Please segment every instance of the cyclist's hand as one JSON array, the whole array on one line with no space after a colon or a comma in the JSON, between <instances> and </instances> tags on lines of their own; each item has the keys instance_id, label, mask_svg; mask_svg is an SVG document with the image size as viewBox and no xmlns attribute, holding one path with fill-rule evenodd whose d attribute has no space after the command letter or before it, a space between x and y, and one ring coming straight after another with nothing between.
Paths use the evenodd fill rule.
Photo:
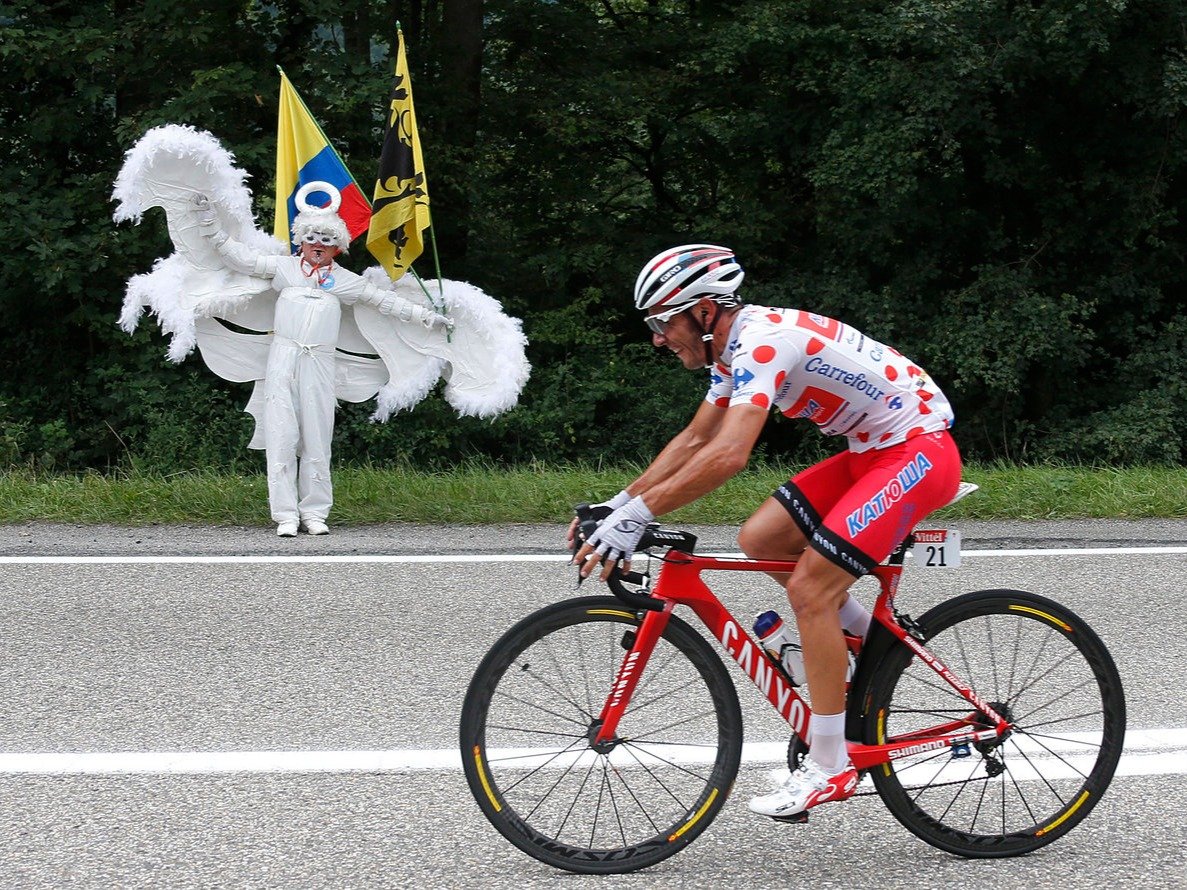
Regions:
<instances>
[{"instance_id":1,"label":"cyclist's hand","mask_svg":"<svg viewBox=\"0 0 1187 890\"><path fill-rule=\"evenodd\" d=\"M603 581L607 579L617 564L621 563L624 570L628 570L633 552L648 524L655 518L641 497L635 497L607 517L581 547L572 561L579 566L579 573L582 578L589 577L601 564L602 568L600 577Z\"/></svg>"},{"instance_id":2,"label":"cyclist's hand","mask_svg":"<svg viewBox=\"0 0 1187 890\"><path fill-rule=\"evenodd\" d=\"M594 519L602 519L631 500L631 497L624 489L607 501L591 505L589 509ZM568 528L565 539L566 549L573 551L577 548L576 531L580 521L576 516Z\"/></svg>"}]
</instances>

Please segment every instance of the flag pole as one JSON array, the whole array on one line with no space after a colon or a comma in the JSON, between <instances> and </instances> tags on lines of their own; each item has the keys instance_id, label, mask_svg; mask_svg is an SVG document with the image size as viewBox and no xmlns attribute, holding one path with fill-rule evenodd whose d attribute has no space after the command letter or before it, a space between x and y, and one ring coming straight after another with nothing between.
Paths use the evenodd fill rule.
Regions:
<instances>
[{"instance_id":1,"label":"flag pole","mask_svg":"<svg viewBox=\"0 0 1187 890\"><path fill-rule=\"evenodd\" d=\"M409 265L408 270L412 272L425 294L438 312L444 314L445 306L443 288L443 280L435 235L435 227L432 222L432 211L430 206L428 210L429 220L429 233L440 297L440 301L433 298L429 292L423 280L413 267ZM397 19L396 24L398 39L397 48L402 37L402 29L401 22Z\"/></svg>"},{"instance_id":2,"label":"flag pole","mask_svg":"<svg viewBox=\"0 0 1187 890\"><path fill-rule=\"evenodd\" d=\"M293 94L325 142L330 148L346 170L351 179L357 182L357 179L349 169L335 147L332 141L326 135L320 124L310 111L299 92L293 86ZM280 65L276 65L277 69L281 76L289 81L291 86L291 81L283 70ZM364 193L362 196L367 203L367 207L372 206L370 201Z\"/></svg>"}]
</instances>

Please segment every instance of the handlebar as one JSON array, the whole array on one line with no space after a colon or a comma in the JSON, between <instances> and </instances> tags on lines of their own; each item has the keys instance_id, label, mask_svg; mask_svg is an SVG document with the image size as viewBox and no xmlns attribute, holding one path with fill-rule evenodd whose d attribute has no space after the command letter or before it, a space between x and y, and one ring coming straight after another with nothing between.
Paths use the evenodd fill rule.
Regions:
<instances>
[{"instance_id":1,"label":"handlebar","mask_svg":"<svg viewBox=\"0 0 1187 890\"><path fill-rule=\"evenodd\" d=\"M658 611L664 609L664 604L649 595L638 593L627 588L623 583L642 584L645 580L643 575L634 571L625 573L616 565L606 582L609 589L616 597L632 608ZM663 529L656 523L650 523L646 528L637 546L638 552L660 547L693 554L698 536L684 531ZM608 507L591 505L583 503L576 506L574 510L578 520L576 549L594 533L599 525L611 512Z\"/></svg>"}]
</instances>

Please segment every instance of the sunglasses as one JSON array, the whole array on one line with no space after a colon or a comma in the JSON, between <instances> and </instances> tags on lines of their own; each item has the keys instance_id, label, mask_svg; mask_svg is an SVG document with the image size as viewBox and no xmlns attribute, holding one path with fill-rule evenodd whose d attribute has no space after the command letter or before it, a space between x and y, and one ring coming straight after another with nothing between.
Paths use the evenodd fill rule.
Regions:
<instances>
[{"instance_id":1,"label":"sunglasses","mask_svg":"<svg viewBox=\"0 0 1187 890\"><path fill-rule=\"evenodd\" d=\"M645 316L645 322L650 330L654 333L663 336L667 326L671 319L676 315L693 307L696 303L689 303L669 310L651 315Z\"/></svg>"},{"instance_id":2,"label":"sunglasses","mask_svg":"<svg viewBox=\"0 0 1187 890\"><path fill-rule=\"evenodd\" d=\"M310 244L320 244L324 246L330 246L334 244L335 240L334 236L320 233L308 233L303 237L302 242Z\"/></svg>"}]
</instances>

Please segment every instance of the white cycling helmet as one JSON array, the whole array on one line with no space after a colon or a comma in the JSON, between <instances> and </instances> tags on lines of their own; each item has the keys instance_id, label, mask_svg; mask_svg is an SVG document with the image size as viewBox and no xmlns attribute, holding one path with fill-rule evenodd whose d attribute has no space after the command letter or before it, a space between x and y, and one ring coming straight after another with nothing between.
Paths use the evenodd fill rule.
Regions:
<instances>
[{"instance_id":1,"label":"white cycling helmet","mask_svg":"<svg viewBox=\"0 0 1187 890\"><path fill-rule=\"evenodd\" d=\"M653 257L640 272L635 285L635 304L640 311L657 307L674 308L688 305L706 297L727 306L739 305L742 301L734 295L744 278L744 271L729 248L706 244L691 244L668 249Z\"/></svg>"}]
</instances>

